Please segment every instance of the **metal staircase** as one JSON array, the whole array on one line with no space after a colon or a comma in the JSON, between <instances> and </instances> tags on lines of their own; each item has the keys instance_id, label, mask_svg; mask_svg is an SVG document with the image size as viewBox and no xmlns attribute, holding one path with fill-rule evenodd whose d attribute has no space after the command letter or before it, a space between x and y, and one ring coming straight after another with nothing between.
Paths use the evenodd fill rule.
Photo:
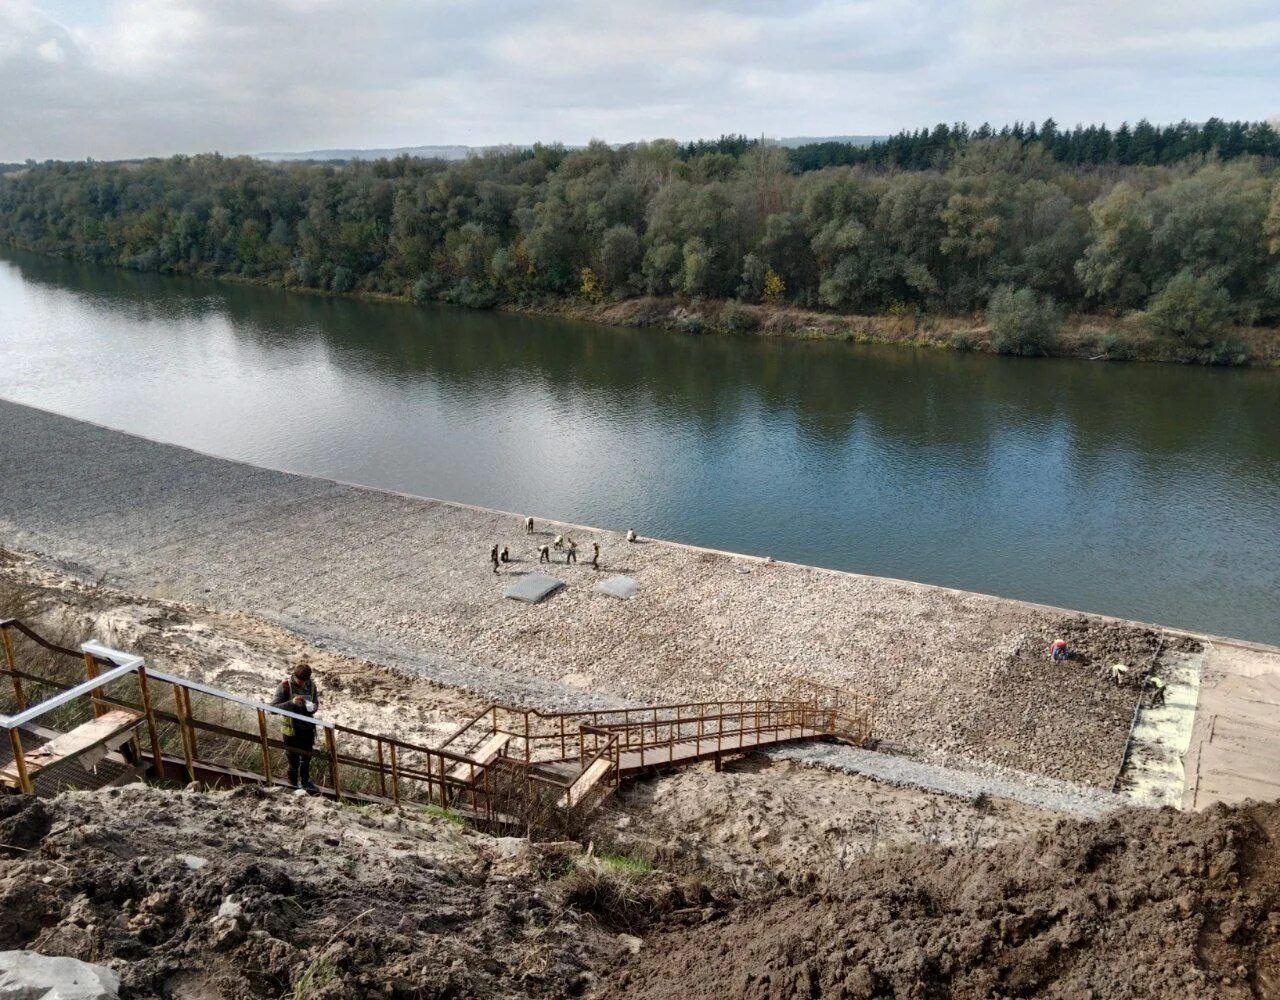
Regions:
<instances>
[{"instance_id":1,"label":"metal staircase","mask_svg":"<svg viewBox=\"0 0 1280 1000\"><path fill-rule=\"evenodd\" d=\"M537 826L556 813L580 813L594 807L623 780L644 774L722 758L780 744L825 737L863 744L870 736L870 711L833 688L805 682L782 700L729 700L558 714L492 704L438 746L429 747L293 713L174 675L148 669L143 659L86 641L78 651L51 642L18 620L3 620L0 631L12 696L0 686L0 708L14 708L0 718L9 754L0 749L0 790L50 795L66 787L94 787L141 778L222 786L246 783L285 784L285 744L271 732L280 717L291 717L318 727L311 774L323 793L337 799L390 804L411 803L445 809L493 825Z\"/></svg>"}]
</instances>

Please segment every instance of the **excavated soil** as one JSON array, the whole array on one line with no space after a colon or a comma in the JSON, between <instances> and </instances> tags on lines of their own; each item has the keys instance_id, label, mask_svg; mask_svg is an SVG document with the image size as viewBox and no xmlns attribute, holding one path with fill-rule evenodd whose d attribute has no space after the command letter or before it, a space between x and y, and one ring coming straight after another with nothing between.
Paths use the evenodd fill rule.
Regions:
<instances>
[{"instance_id":1,"label":"excavated soil","mask_svg":"<svg viewBox=\"0 0 1280 1000\"><path fill-rule=\"evenodd\" d=\"M727 762L719 773L709 763L653 780L637 781L624 786L597 816L592 833L600 844L668 869L701 873L753 893L790 884L809 885L816 879L841 881L860 860L925 845L983 848L1053 825L1058 816L1048 811L997 798L966 799L881 783L871 779L755 755Z\"/></svg>"},{"instance_id":2,"label":"excavated soil","mask_svg":"<svg viewBox=\"0 0 1280 1000\"><path fill-rule=\"evenodd\" d=\"M778 894L771 902L744 907L693 930L658 934L600 995L662 1000L690 997L757 998L827 997L972 998L1035 996L1071 998L1277 998L1280 989L1280 803L1239 807L1216 806L1201 815L1129 810L1096 822L1067 822L1024 839L978 851L923 850L864 860L836 886L805 894Z\"/></svg>"},{"instance_id":3,"label":"excavated soil","mask_svg":"<svg viewBox=\"0 0 1280 1000\"><path fill-rule=\"evenodd\" d=\"M579 846L490 837L423 813L344 808L322 800L248 787L228 793L171 792L132 786L47 800L0 798L0 870L0 950L21 948L108 965L122 977L124 997L219 998L484 997L564 997L587 992L635 939L619 936L625 912L600 903L599 880L586 877ZM716 901L706 888L657 875L630 900L637 930L656 915Z\"/></svg>"}]
</instances>

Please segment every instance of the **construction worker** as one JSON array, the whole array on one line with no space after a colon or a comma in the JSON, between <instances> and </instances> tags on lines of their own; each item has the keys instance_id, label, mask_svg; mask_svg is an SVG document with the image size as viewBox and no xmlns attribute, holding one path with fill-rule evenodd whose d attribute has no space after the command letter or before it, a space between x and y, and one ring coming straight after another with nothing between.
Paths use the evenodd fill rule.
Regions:
<instances>
[{"instance_id":1,"label":"construction worker","mask_svg":"<svg viewBox=\"0 0 1280 1000\"><path fill-rule=\"evenodd\" d=\"M593 553L591 563L593 570L598 570L599 566L600 550L600 545L598 541L593 541L592 544Z\"/></svg>"},{"instance_id":2,"label":"construction worker","mask_svg":"<svg viewBox=\"0 0 1280 1000\"><path fill-rule=\"evenodd\" d=\"M550 549L548 545L545 544L538 547L539 557L539 563L550 563Z\"/></svg>"},{"instance_id":3,"label":"construction worker","mask_svg":"<svg viewBox=\"0 0 1280 1000\"><path fill-rule=\"evenodd\" d=\"M500 561L499 556L499 547L495 544L491 550L492 573L497 574L499 571L499 565Z\"/></svg>"},{"instance_id":4,"label":"construction worker","mask_svg":"<svg viewBox=\"0 0 1280 1000\"><path fill-rule=\"evenodd\" d=\"M572 538L568 538L566 545L566 564L570 562L577 563L577 544Z\"/></svg>"},{"instance_id":5,"label":"construction worker","mask_svg":"<svg viewBox=\"0 0 1280 1000\"><path fill-rule=\"evenodd\" d=\"M1163 707L1165 704L1165 695L1166 685L1162 678L1153 674L1146 679L1146 684L1151 693L1150 696L1149 706L1153 708L1158 707Z\"/></svg>"},{"instance_id":6,"label":"construction worker","mask_svg":"<svg viewBox=\"0 0 1280 1000\"><path fill-rule=\"evenodd\" d=\"M1060 662L1065 661L1069 658L1068 645L1065 639L1059 638L1052 643L1051 650L1051 658L1053 662Z\"/></svg>"},{"instance_id":7,"label":"construction worker","mask_svg":"<svg viewBox=\"0 0 1280 1000\"><path fill-rule=\"evenodd\" d=\"M288 765L288 778L291 786L304 789L308 794L317 794L320 790L310 779L311 752L314 746L316 726L287 716L281 720ZM319 696L310 665L304 658L298 662L291 674L278 687L271 705L299 715L312 716L317 712Z\"/></svg>"},{"instance_id":8,"label":"construction worker","mask_svg":"<svg viewBox=\"0 0 1280 1000\"><path fill-rule=\"evenodd\" d=\"M1125 664L1117 662L1110 667L1111 678L1117 687L1123 686L1126 682L1129 669Z\"/></svg>"}]
</instances>

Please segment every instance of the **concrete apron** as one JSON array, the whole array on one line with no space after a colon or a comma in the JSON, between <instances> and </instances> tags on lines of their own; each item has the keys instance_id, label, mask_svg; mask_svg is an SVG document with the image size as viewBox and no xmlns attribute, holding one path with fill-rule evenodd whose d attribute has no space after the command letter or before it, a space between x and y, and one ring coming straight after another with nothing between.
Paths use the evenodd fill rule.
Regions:
<instances>
[{"instance_id":1,"label":"concrete apron","mask_svg":"<svg viewBox=\"0 0 1280 1000\"><path fill-rule=\"evenodd\" d=\"M1194 729L1202 674L1206 653L1166 653L1160 660L1158 673L1166 682L1164 706L1151 707L1145 694L1133 731L1129 758L1120 782L1120 792L1136 804L1150 807L1171 806L1181 809L1187 781L1186 760Z\"/></svg>"}]
</instances>

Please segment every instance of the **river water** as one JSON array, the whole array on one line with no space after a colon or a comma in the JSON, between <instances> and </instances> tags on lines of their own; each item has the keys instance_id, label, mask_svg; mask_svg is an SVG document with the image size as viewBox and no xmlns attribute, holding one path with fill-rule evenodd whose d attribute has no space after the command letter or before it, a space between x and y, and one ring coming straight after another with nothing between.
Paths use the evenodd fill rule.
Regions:
<instances>
[{"instance_id":1,"label":"river water","mask_svg":"<svg viewBox=\"0 0 1280 1000\"><path fill-rule=\"evenodd\" d=\"M6 251L0 258L0 396L229 458L368 485L836 568L916 580L1280 643L1280 372L997 358L928 350L688 336L495 314L324 297L67 263Z\"/></svg>"}]
</instances>

